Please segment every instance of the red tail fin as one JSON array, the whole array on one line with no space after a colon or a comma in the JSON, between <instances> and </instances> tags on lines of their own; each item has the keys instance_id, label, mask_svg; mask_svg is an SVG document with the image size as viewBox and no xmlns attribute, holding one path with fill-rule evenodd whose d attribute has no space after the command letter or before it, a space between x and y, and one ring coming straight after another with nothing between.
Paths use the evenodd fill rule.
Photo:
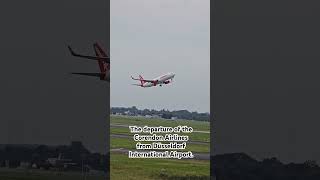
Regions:
<instances>
[{"instance_id":1,"label":"red tail fin","mask_svg":"<svg viewBox=\"0 0 320 180\"><path fill-rule=\"evenodd\" d=\"M94 50L97 57L107 57L107 54L103 50L98 43L94 43ZM106 74L107 70L111 69L110 68L110 65L102 60L98 60L99 67L102 74Z\"/></svg>"},{"instance_id":2,"label":"red tail fin","mask_svg":"<svg viewBox=\"0 0 320 180\"><path fill-rule=\"evenodd\" d=\"M140 80L142 86L143 85L145 81L144 80L142 76L140 74L139 77Z\"/></svg>"}]
</instances>

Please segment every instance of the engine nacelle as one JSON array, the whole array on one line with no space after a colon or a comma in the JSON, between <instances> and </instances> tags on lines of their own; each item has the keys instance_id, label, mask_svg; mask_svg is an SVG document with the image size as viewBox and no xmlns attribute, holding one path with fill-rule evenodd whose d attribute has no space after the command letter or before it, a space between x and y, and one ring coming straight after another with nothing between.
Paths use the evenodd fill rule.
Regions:
<instances>
[{"instance_id":1,"label":"engine nacelle","mask_svg":"<svg viewBox=\"0 0 320 180\"><path fill-rule=\"evenodd\" d=\"M163 82L165 83L163 84L169 84L171 82L168 80Z\"/></svg>"}]
</instances>

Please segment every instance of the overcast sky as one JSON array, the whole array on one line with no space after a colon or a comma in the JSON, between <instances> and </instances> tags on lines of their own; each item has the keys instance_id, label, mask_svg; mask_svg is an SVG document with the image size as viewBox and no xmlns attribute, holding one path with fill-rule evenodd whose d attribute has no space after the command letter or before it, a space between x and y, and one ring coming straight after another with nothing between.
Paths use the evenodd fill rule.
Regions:
<instances>
[{"instance_id":1,"label":"overcast sky","mask_svg":"<svg viewBox=\"0 0 320 180\"><path fill-rule=\"evenodd\" d=\"M210 0L111 0L111 17L110 22L111 40L110 44L112 65L111 72L111 106L122 106L126 107L135 106L139 108L176 110L185 109L190 111L209 112L210 92L210 66ZM144 88L130 85L136 83L130 77L131 75L136 76L140 74L146 79L151 79L168 72L172 72L177 73L173 83L162 87Z\"/></svg>"}]
</instances>

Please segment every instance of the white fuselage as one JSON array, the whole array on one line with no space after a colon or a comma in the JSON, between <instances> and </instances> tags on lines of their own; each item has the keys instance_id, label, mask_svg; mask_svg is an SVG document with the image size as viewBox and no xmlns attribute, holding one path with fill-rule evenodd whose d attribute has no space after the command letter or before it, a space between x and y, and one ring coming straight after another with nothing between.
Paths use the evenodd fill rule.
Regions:
<instances>
[{"instance_id":1,"label":"white fuselage","mask_svg":"<svg viewBox=\"0 0 320 180\"><path fill-rule=\"evenodd\" d=\"M154 79L152 80L155 82L147 82L143 83L142 87L150 87L158 85L167 84L171 82L170 80L171 80L174 78L175 74L173 73L168 73L166 74L165 74Z\"/></svg>"}]
</instances>

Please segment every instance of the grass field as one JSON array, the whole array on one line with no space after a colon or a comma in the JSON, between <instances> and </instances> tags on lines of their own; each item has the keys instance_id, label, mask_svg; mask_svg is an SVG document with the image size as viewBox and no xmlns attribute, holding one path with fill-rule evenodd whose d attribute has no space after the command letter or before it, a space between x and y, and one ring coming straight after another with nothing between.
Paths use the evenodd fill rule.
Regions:
<instances>
[{"instance_id":1,"label":"grass field","mask_svg":"<svg viewBox=\"0 0 320 180\"><path fill-rule=\"evenodd\" d=\"M170 121L172 120L154 119L150 119L138 117L133 117L115 116L111 116L111 124L124 125L129 125L146 126L144 125L153 126L165 126L174 127L180 125L185 125L193 128L194 131L210 131L210 126L209 122L194 121L186 120L178 120ZM204 133L195 132L191 133L181 133L181 135L188 135L191 141L197 141L210 142L210 134L208 133ZM111 134L122 134L131 135L128 128L124 127L111 127L110 130L111 130Z\"/></svg>"},{"instance_id":2,"label":"grass field","mask_svg":"<svg viewBox=\"0 0 320 180\"><path fill-rule=\"evenodd\" d=\"M180 133L180 135L188 135L189 137L189 141L195 141L210 142L210 134L208 133L200 133L194 132L192 133ZM112 127L110 128L111 134L121 134L128 135L132 135L134 134L130 133L128 128L124 127ZM142 132L141 134L143 134Z\"/></svg>"},{"instance_id":3,"label":"grass field","mask_svg":"<svg viewBox=\"0 0 320 180\"><path fill-rule=\"evenodd\" d=\"M206 160L199 160L155 159L129 159L128 155L112 152L110 161L111 169L111 179L120 180L129 180L137 179L146 180L153 179L160 180L164 179L173 180L186 180L192 179L196 180L209 179L210 172L210 161ZM152 126L168 126L172 127L180 125L184 126L184 125L192 127L196 131L209 131L209 122L203 122L183 120L177 120L173 121L160 119L150 119L139 117L111 116L111 124L123 125ZM111 137L111 149L120 148L131 149L135 149L135 144L136 144L132 138L119 138ZM196 152L209 153L210 144L191 144L187 142L187 147L186 151L190 150ZM197 141L210 142L210 133L192 133L188 135L192 141ZM125 127L111 127L111 134L120 134L134 136L129 132L129 128Z\"/></svg>"},{"instance_id":4,"label":"grass field","mask_svg":"<svg viewBox=\"0 0 320 180\"><path fill-rule=\"evenodd\" d=\"M111 144L110 142L111 148L112 149L120 148L131 149L131 150L135 149L136 142L132 139L116 138L111 138ZM185 150L183 151L190 151L202 153L209 153L210 148L210 144L205 145L193 144L188 144L187 142L187 146ZM148 143L152 143L150 142L145 142Z\"/></svg>"},{"instance_id":5,"label":"grass field","mask_svg":"<svg viewBox=\"0 0 320 180\"><path fill-rule=\"evenodd\" d=\"M209 179L210 171L209 169L210 163L209 161L191 160L179 160L157 159L129 159L126 155L111 153L111 158L110 162L111 166L111 179L114 180L154 180L191 180L205 180Z\"/></svg>"},{"instance_id":6,"label":"grass field","mask_svg":"<svg viewBox=\"0 0 320 180\"><path fill-rule=\"evenodd\" d=\"M211 123L202 121L184 120L174 120L156 119L140 117L120 116L111 116L110 119L111 120L111 124L121 124L136 125L140 125L142 126L146 125L151 126L172 126L184 125L193 127L194 130L203 131L210 131L210 124Z\"/></svg>"}]
</instances>

